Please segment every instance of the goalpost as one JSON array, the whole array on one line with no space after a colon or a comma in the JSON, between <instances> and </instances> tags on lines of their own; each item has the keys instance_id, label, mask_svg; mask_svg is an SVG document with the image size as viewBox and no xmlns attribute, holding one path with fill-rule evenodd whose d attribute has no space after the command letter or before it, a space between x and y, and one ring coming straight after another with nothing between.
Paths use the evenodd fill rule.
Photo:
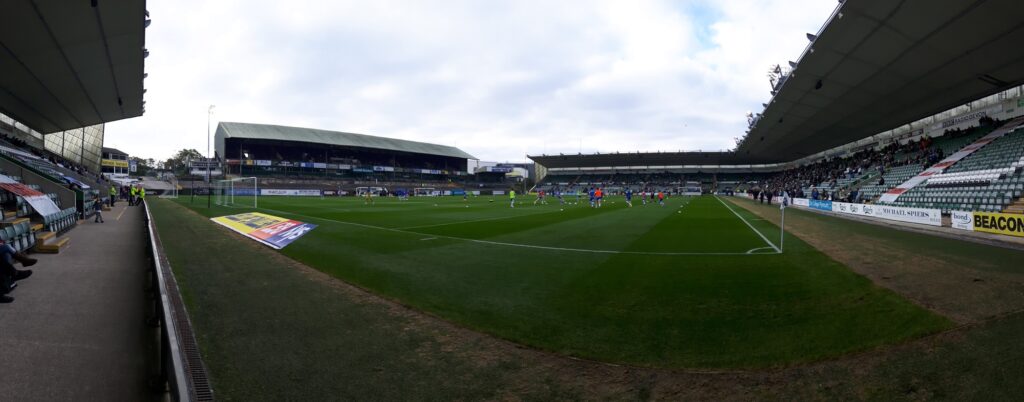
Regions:
<instances>
[{"instance_id":1,"label":"goalpost","mask_svg":"<svg viewBox=\"0 0 1024 402\"><path fill-rule=\"evenodd\" d=\"M700 182L692 181L688 181L684 183L684 187L678 187L676 190L678 195L689 196L698 196L702 195L702 187Z\"/></svg>"},{"instance_id":2,"label":"goalpost","mask_svg":"<svg viewBox=\"0 0 1024 402\"><path fill-rule=\"evenodd\" d=\"M217 180L215 184L215 201L216 205L258 208L258 200L259 196L258 181L257 177L248 177L223 180Z\"/></svg>"},{"instance_id":3,"label":"goalpost","mask_svg":"<svg viewBox=\"0 0 1024 402\"><path fill-rule=\"evenodd\" d=\"M175 177L171 176L165 181L170 184L171 188L163 192L158 198L171 198L175 199L178 198L179 185L178 181Z\"/></svg>"},{"instance_id":4,"label":"goalpost","mask_svg":"<svg viewBox=\"0 0 1024 402\"><path fill-rule=\"evenodd\" d=\"M414 188L414 192L413 195L418 197L421 196L435 196L440 195L436 192L435 188Z\"/></svg>"},{"instance_id":5,"label":"goalpost","mask_svg":"<svg viewBox=\"0 0 1024 402\"><path fill-rule=\"evenodd\" d=\"M368 191L372 197L380 196L378 195L385 189L382 187L356 187L356 196L360 197L365 196Z\"/></svg>"}]
</instances>

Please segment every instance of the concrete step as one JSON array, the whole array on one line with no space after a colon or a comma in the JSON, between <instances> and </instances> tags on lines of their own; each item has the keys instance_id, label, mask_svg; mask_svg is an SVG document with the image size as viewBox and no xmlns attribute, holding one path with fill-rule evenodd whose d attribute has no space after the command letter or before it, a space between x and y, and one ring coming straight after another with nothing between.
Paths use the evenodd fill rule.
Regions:
<instances>
[{"instance_id":1,"label":"concrete step","mask_svg":"<svg viewBox=\"0 0 1024 402\"><path fill-rule=\"evenodd\" d=\"M34 248L36 252L42 253L46 253L55 254L60 252L60 250L68 245L70 238L65 237L52 241L46 244L37 243Z\"/></svg>"},{"instance_id":2,"label":"concrete step","mask_svg":"<svg viewBox=\"0 0 1024 402\"><path fill-rule=\"evenodd\" d=\"M41 244L57 236L54 232L44 231L46 232L38 232L36 235L36 239L37 243Z\"/></svg>"},{"instance_id":3,"label":"concrete step","mask_svg":"<svg viewBox=\"0 0 1024 402\"><path fill-rule=\"evenodd\" d=\"M28 223L31 221L27 218L12 218L10 219L5 219L2 221L0 221L0 227L14 226L15 225L23 223Z\"/></svg>"},{"instance_id":4,"label":"concrete step","mask_svg":"<svg viewBox=\"0 0 1024 402\"><path fill-rule=\"evenodd\" d=\"M16 211L5 211L7 210L3 211L3 219L7 219L14 218L16 217L17 213Z\"/></svg>"},{"instance_id":5,"label":"concrete step","mask_svg":"<svg viewBox=\"0 0 1024 402\"><path fill-rule=\"evenodd\" d=\"M44 229L44 225L41 223L34 223L36 224L32 224L31 227L32 231L37 232L41 231Z\"/></svg>"}]
</instances>

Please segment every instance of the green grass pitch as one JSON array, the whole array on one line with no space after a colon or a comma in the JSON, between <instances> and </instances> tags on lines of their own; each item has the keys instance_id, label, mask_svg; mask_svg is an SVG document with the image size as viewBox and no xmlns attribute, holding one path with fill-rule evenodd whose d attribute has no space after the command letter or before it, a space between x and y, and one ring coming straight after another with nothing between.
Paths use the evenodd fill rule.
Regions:
<instances>
[{"instance_id":1,"label":"green grass pitch","mask_svg":"<svg viewBox=\"0 0 1024 402\"><path fill-rule=\"evenodd\" d=\"M819 360L933 333L953 326L951 322L871 283L795 237L786 235L784 251L778 253L780 230L722 197L670 198L665 207L637 202L628 209L622 197L610 197L600 209L590 208L585 199L577 205L561 205L553 198L548 205L533 205L534 197L521 197L515 209L509 208L507 196L485 197L420 197L405 201L378 198L373 206L357 198L260 197L260 212L313 223L320 226L280 252L338 278L381 295L479 331L552 352L608 362L675 368L763 368ZM246 207L206 207L206 200L182 198L177 201L206 216L220 216L254 210Z\"/></svg>"}]
</instances>

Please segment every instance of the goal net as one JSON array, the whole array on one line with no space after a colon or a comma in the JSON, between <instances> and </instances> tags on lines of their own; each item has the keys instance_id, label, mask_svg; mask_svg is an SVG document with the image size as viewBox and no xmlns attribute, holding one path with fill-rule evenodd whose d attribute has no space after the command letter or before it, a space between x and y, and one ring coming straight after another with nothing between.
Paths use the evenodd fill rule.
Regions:
<instances>
[{"instance_id":1,"label":"goal net","mask_svg":"<svg viewBox=\"0 0 1024 402\"><path fill-rule=\"evenodd\" d=\"M165 181L169 184L170 188L166 190L158 197L163 198L178 198L179 184L177 179L173 176L165 177Z\"/></svg>"},{"instance_id":2,"label":"goal net","mask_svg":"<svg viewBox=\"0 0 1024 402\"><path fill-rule=\"evenodd\" d=\"M371 196L375 197L380 195L380 193L385 189L382 187L356 187L356 196L365 196L369 192Z\"/></svg>"},{"instance_id":3,"label":"goal net","mask_svg":"<svg viewBox=\"0 0 1024 402\"><path fill-rule=\"evenodd\" d=\"M700 182L692 181L686 182L684 187L677 188L677 194L687 196L698 196L702 195L702 187Z\"/></svg>"},{"instance_id":4,"label":"goal net","mask_svg":"<svg viewBox=\"0 0 1024 402\"><path fill-rule=\"evenodd\" d=\"M215 205L257 208L259 195L258 192L258 182L256 177L250 177L225 180L216 180L214 188Z\"/></svg>"},{"instance_id":5,"label":"goal net","mask_svg":"<svg viewBox=\"0 0 1024 402\"><path fill-rule=\"evenodd\" d=\"M436 188L415 188L414 191L413 195L418 197L419 196L436 196L440 194L434 189Z\"/></svg>"}]
</instances>

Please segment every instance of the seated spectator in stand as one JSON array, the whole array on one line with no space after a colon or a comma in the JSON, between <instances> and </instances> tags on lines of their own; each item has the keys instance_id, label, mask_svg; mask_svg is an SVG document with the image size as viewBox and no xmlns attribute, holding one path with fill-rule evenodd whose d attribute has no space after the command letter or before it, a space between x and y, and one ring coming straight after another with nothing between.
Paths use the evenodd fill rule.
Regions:
<instances>
[{"instance_id":1,"label":"seated spectator in stand","mask_svg":"<svg viewBox=\"0 0 1024 402\"><path fill-rule=\"evenodd\" d=\"M15 261L21 262L24 267L28 267L37 263L37 260L26 256L22 253L18 252L11 246L0 240L0 303L8 303L13 302L14 298L7 295L12 289L14 282L25 279L32 275L32 270L17 270L14 266Z\"/></svg>"}]
</instances>

